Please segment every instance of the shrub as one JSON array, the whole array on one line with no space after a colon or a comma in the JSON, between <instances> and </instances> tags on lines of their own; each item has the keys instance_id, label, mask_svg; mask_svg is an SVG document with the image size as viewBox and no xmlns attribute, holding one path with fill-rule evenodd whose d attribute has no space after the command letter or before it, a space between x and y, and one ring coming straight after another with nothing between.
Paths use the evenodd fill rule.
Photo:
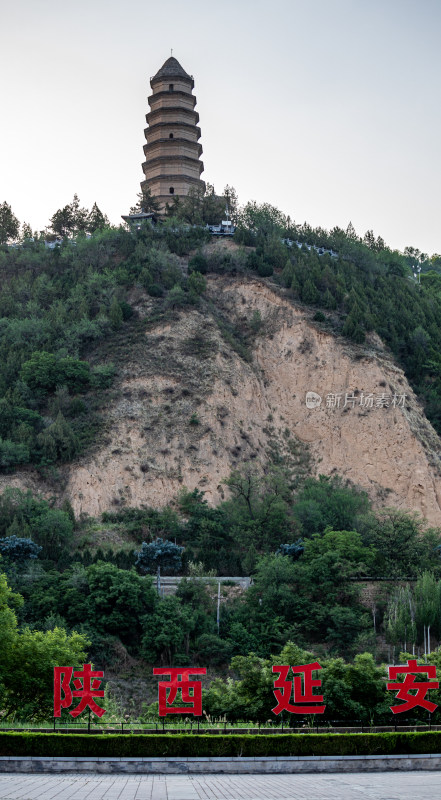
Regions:
<instances>
[{"instance_id":1,"label":"shrub","mask_svg":"<svg viewBox=\"0 0 441 800\"><path fill-rule=\"evenodd\" d=\"M190 734L124 735L64 734L20 732L0 732L0 756L91 757L214 757L317 756L337 756L415 754L441 752L441 732L435 732L343 734L300 734L242 735L232 734L206 735Z\"/></svg>"},{"instance_id":2,"label":"shrub","mask_svg":"<svg viewBox=\"0 0 441 800\"><path fill-rule=\"evenodd\" d=\"M196 253L189 261L188 265L188 269L189 273L197 272L203 275L207 274L208 267L208 263L206 257L201 253Z\"/></svg>"}]
</instances>

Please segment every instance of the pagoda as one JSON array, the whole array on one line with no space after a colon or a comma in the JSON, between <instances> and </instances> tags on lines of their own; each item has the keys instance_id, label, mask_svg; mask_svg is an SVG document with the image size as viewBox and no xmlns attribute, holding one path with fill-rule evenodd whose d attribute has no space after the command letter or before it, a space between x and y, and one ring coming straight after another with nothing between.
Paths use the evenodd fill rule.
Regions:
<instances>
[{"instance_id":1,"label":"pagoda","mask_svg":"<svg viewBox=\"0 0 441 800\"><path fill-rule=\"evenodd\" d=\"M145 161L142 166L145 178L141 185L142 191L149 190L153 198L159 201L162 210L176 198L183 198L193 189L205 192L205 183L199 178L205 166L201 160L202 146L199 142L201 132L198 126L199 116L195 110L196 98L192 92L194 85L193 77L187 74L175 57L170 57L150 80L152 94L148 99L150 111L146 116L148 127L144 130L147 142L144 146Z\"/></svg>"}]
</instances>

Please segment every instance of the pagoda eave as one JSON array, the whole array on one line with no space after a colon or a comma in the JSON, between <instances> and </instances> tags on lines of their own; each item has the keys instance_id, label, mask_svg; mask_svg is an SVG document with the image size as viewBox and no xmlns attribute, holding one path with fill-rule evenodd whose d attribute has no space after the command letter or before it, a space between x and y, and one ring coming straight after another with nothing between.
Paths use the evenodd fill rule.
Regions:
<instances>
[{"instance_id":1,"label":"pagoda eave","mask_svg":"<svg viewBox=\"0 0 441 800\"><path fill-rule=\"evenodd\" d=\"M201 135L201 129L193 124L185 122L178 122L180 123L165 121L150 125L144 129L144 134L147 139L147 133L153 132L158 129L163 127L166 128L171 128L174 130L180 128L184 128L196 131L197 135L197 139L199 139ZM191 141L190 139L185 141Z\"/></svg>"},{"instance_id":2,"label":"pagoda eave","mask_svg":"<svg viewBox=\"0 0 441 800\"><path fill-rule=\"evenodd\" d=\"M170 91L165 90L154 94L148 97L149 106L154 100L172 96L173 97L180 96L193 101L193 109L196 104L196 97L180 90L176 90Z\"/></svg>"},{"instance_id":3,"label":"pagoda eave","mask_svg":"<svg viewBox=\"0 0 441 800\"><path fill-rule=\"evenodd\" d=\"M200 143L184 138L178 137L168 138L158 138L151 142L144 145L143 149L146 156L147 156L148 152L152 152L156 150L172 149L176 145L181 145L185 146L187 150L191 151L194 150L195 156L200 157L203 151L202 145ZM174 157L174 154L169 154L165 153L164 157ZM176 153L176 157L180 156Z\"/></svg>"},{"instance_id":4,"label":"pagoda eave","mask_svg":"<svg viewBox=\"0 0 441 800\"><path fill-rule=\"evenodd\" d=\"M171 82L174 80L182 82L187 82L189 86L193 89L194 87L194 80L192 76L185 76L176 72L160 76L154 76L150 78L150 85L153 90L155 84L167 81Z\"/></svg>"},{"instance_id":5,"label":"pagoda eave","mask_svg":"<svg viewBox=\"0 0 441 800\"><path fill-rule=\"evenodd\" d=\"M176 155L177 156L163 155L161 156L156 156L150 159L148 159L142 164L142 168L145 174L145 169L150 168L155 165L159 163L176 163L178 164L185 163L193 165L197 165L199 169L200 175L204 168L203 162L196 158L192 158L188 156Z\"/></svg>"},{"instance_id":6,"label":"pagoda eave","mask_svg":"<svg viewBox=\"0 0 441 800\"><path fill-rule=\"evenodd\" d=\"M159 109L149 112L146 116L146 120L149 126L150 125L150 121L159 118L163 117L163 115L173 115L176 120L176 115L180 114L192 119L193 123L196 125L199 121L199 113L191 109L187 109L180 106L174 107L170 106L163 108ZM174 124L180 124L178 121Z\"/></svg>"}]
</instances>

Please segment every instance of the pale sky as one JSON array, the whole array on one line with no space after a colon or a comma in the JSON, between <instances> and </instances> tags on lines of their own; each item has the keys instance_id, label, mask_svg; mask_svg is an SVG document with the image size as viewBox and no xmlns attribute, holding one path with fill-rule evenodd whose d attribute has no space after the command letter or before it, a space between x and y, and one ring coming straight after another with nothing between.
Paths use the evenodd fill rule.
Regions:
<instances>
[{"instance_id":1,"label":"pale sky","mask_svg":"<svg viewBox=\"0 0 441 800\"><path fill-rule=\"evenodd\" d=\"M202 177L221 191L227 182L236 187L241 204L251 199L276 205L296 221L324 227L347 226L350 219L360 235L372 228L393 247L415 246L427 253L441 252L440 138L441 0L219 0L133 0L125 4L111 0L1 0L0 59L2 114L0 141L0 202L7 201L19 219L30 223L33 229L44 229L51 215L78 194L83 205L90 207L95 200L115 225L135 201L142 175L145 116L148 110L149 79L170 55L170 47L186 71L194 75L205 168Z\"/></svg>"}]
</instances>

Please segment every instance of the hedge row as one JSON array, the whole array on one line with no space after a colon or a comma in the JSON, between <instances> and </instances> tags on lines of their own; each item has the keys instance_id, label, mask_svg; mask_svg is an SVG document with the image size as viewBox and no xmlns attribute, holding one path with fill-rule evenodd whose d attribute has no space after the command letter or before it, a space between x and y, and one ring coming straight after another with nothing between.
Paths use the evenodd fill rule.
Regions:
<instances>
[{"instance_id":1,"label":"hedge row","mask_svg":"<svg viewBox=\"0 0 441 800\"><path fill-rule=\"evenodd\" d=\"M146 736L142 735L112 735L6 732L0 733L0 755L4 756L141 757L161 757L166 756L185 757L248 756L377 755L424 753L441 753L441 731L414 733L397 733L278 735L220 735L215 737L195 734Z\"/></svg>"}]
</instances>

